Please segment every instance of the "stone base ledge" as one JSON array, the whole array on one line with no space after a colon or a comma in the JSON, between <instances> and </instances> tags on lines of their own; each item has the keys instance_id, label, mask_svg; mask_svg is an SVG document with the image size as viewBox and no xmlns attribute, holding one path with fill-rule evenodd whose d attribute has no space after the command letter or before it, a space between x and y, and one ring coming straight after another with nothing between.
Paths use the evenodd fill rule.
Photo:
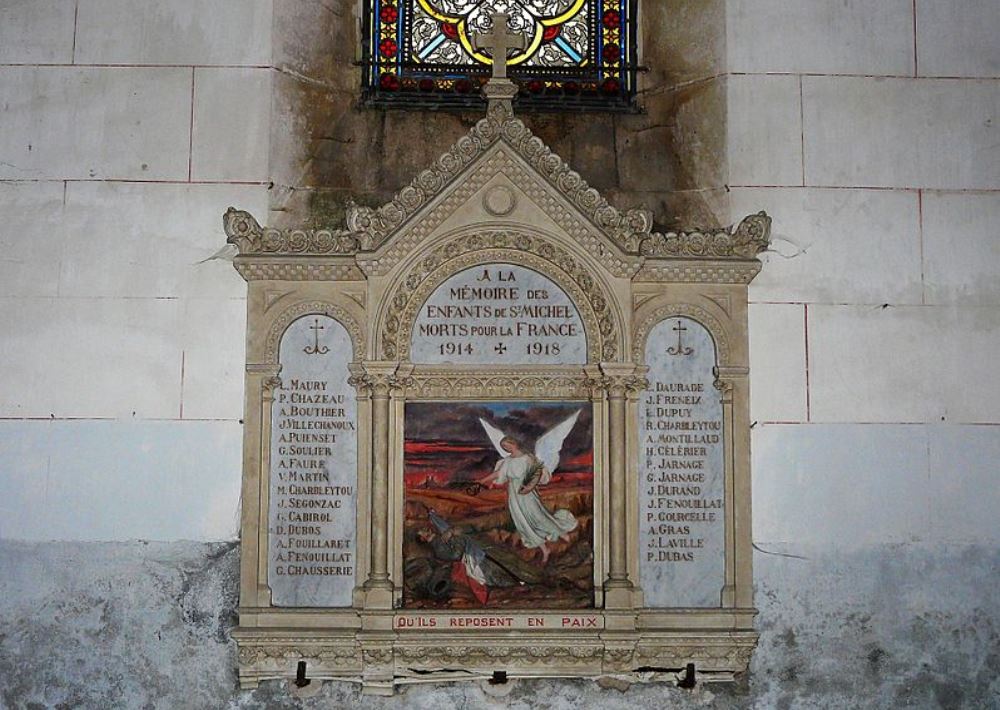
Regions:
<instances>
[{"instance_id":1,"label":"stone base ledge","mask_svg":"<svg viewBox=\"0 0 1000 710\"><path fill-rule=\"evenodd\" d=\"M565 630L522 632L415 629L370 634L351 630L239 628L232 633L238 644L239 676L242 687L255 687L261 680L294 679L299 661L306 661L308 678L359 681L370 692L382 694L410 678L482 681L501 671L509 678L579 677L596 679L613 675L622 682L670 682L692 662L698 675L716 680L730 680L737 674L745 672L759 636L753 630L644 631L620 632Z\"/></svg>"}]
</instances>

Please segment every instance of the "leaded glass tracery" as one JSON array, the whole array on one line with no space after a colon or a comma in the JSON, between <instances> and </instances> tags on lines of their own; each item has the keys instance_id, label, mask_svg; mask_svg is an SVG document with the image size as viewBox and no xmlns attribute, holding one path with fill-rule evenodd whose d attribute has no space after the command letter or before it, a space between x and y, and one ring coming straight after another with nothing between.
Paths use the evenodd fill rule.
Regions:
<instances>
[{"instance_id":1,"label":"leaded glass tracery","mask_svg":"<svg viewBox=\"0 0 1000 710\"><path fill-rule=\"evenodd\" d=\"M509 75L520 87L519 104L564 108L630 108L635 84L634 0L366 0L365 91L367 99L373 103L438 106L475 104L478 100L478 90L491 74L492 55L478 40L492 31L493 15L506 13L508 32L521 35L521 46L508 53Z\"/></svg>"}]
</instances>

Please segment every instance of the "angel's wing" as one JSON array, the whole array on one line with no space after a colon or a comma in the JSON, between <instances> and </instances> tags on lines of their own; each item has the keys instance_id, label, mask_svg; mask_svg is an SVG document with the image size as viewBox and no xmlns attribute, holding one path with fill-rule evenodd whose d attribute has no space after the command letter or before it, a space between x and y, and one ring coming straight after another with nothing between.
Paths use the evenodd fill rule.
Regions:
<instances>
[{"instance_id":1,"label":"angel's wing","mask_svg":"<svg viewBox=\"0 0 1000 710\"><path fill-rule=\"evenodd\" d=\"M482 418L479 418L479 421L489 437L497 451L502 457L506 457L510 456L510 453L506 451L500 446L500 442L505 436L504 432L493 426Z\"/></svg>"},{"instance_id":2,"label":"angel's wing","mask_svg":"<svg viewBox=\"0 0 1000 710\"><path fill-rule=\"evenodd\" d=\"M565 439L573 428L582 410L577 410L574 414L552 428L537 440L535 448L535 455L543 464L550 474L554 473L559 464L559 456Z\"/></svg>"}]
</instances>

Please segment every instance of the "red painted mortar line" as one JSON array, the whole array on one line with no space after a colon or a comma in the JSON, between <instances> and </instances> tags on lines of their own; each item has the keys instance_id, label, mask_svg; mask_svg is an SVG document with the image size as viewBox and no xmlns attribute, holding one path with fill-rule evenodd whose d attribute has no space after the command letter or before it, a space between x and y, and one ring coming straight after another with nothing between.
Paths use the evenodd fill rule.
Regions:
<instances>
[{"instance_id":1,"label":"red painted mortar line","mask_svg":"<svg viewBox=\"0 0 1000 710\"><path fill-rule=\"evenodd\" d=\"M782 421L756 420L754 427L773 426L855 426L923 426L927 427L944 426L983 427L1000 427L1000 422L965 422L959 421L942 423L933 421Z\"/></svg>"},{"instance_id":2,"label":"red painted mortar line","mask_svg":"<svg viewBox=\"0 0 1000 710\"><path fill-rule=\"evenodd\" d=\"M755 427L771 425L792 426L877 426L922 426L926 427L947 426L978 427L1000 427L1000 422L978 422L948 421L943 423L939 421L817 421L778 421L756 420Z\"/></svg>"},{"instance_id":3,"label":"red painted mortar line","mask_svg":"<svg viewBox=\"0 0 1000 710\"><path fill-rule=\"evenodd\" d=\"M24 178L0 178L0 183L98 183L131 184L202 185L229 185L262 186L269 185L267 181L204 180L133 179L115 178L102 179L90 178L44 178L40 179Z\"/></svg>"},{"instance_id":4,"label":"red painted mortar line","mask_svg":"<svg viewBox=\"0 0 1000 710\"><path fill-rule=\"evenodd\" d=\"M188 418L181 420L175 418L161 417L77 417L67 416L63 417L45 416L17 417L0 416L0 422L20 421L27 422L43 422L54 421L67 422L90 421L118 421L166 422L200 423L215 422L221 422L242 423L240 419L230 418Z\"/></svg>"},{"instance_id":5,"label":"red painted mortar line","mask_svg":"<svg viewBox=\"0 0 1000 710\"><path fill-rule=\"evenodd\" d=\"M668 93L704 83L708 83L735 74L731 73L719 73L712 75L688 80L674 84L654 87L653 86L640 93L643 95L657 95L663 93Z\"/></svg>"},{"instance_id":6,"label":"red painted mortar line","mask_svg":"<svg viewBox=\"0 0 1000 710\"><path fill-rule=\"evenodd\" d=\"M184 419L184 393L185 375L186 351L182 350L180 379L179 408L179 419Z\"/></svg>"},{"instance_id":7,"label":"red painted mortar line","mask_svg":"<svg viewBox=\"0 0 1000 710\"><path fill-rule=\"evenodd\" d=\"M78 22L79 0L76 0L74 12L73 36L72 41L71 62L75 65L75 56L77 40Z\"/></svg>"},{"instance_id":8,"label":"red painted mortar line","mask_svg":"<svg viewBox=\"0 0 1000 710\"><path fill-rule=\"evenodd\" d=\"M755 420L754 428L764 426L901 426L925 426L1000 427L1000 422L971 422L957 421L944 423L931 421L797 421L775 420ZM231 418L193 417L182 419L166 417L105 417L41 416L19 417L0 416L0 422L48 422L52 421L67 422L104 421L114 422L123 421L198 423L241 423L241 419Z\"/></svg>"},{"instance_id":9,"label":"red painted mortar line","mask_svg":"<svg viewBox=\"0 0 1000 710\"><path fill-rule=\"evenodd\" d=\"M643 92L647 95L677 90L696 84L708 82L729 76L788 76L818 78L849 78L926 80L973 81L1000 81L1000 75L983 76L929 75L844 73L829 73L782 71L748 72L733 71L703 77L668 86L654 87ZM27 62L0 62L0 67L73 68L127 68L150 69L179 68L218 69L264 69L281 71L281 68L270 65L248 64L154 64L128 63L77 63L53 62L49 63Z\"/></svg>"},{"instance_id":10,"label":"red painted mortar line","mask_svg":"<svg viewBox=\"0 0 1000 710\"><path fill-rule=\"evenodd\" d=\"M105 300L118 301L165 301L230 302L245 302L247 298L238 296L222 297L169 296L103 295L99 296L70 295L72 296L0 296L0 303L10 301L101 301Z\"/></svg>"},{"instance_id":11,"label":"red painted mortar line","mask_svg":"<svg viewBox=\"0 0 1000 710\"><path fill-rule=\"evenodd\" d=\"M730 72L729 76L792 76L812 78L855 78L878 79L930 80L991 81L1000 80L1000 75L982 76L936 75L925 75L917 76L906 74L876 74L854 73L829 73L782 71L768 71L764 72Z\"/></svg>"},{"instance_id":12,"label":"red painted mortar line","mask_svg":"<svg viewBox=\"0 0 1000 710\"><path fill-rule=\"evenodd\" d=\"M828 190L851 190L911 192L921 191L939 193L974 194L992 194L1000 192L1000 187L994 188L945 188L902 186L847 185L820 185L778 184L729 184L729 189L799 189Z\"/></svg>"},{"instance_id":13,"label":"red painted mortar line","mask_svg":"<svg viewBox=\"0 0 1000 710\"><path fill-rule=\"evenodd\" d=\"M993 81L1000 80L1000 75L971 76L955 75L925 75L830 72L770 71L733 71L719 73L664 86L652 87L642 93L651 94L680 89L693 85L731 76L788 76L818 78L857 78L880 79L903 79L979 81ZM151 69L175 68L222 69L256 69L281 70L281 68L265 64L241 64L157 63L102 63L98 62L80 63L74 62L0 62L0 67L79 68L128 68Z\"/></svg>"},{"instance_id":14,"label":"red painted mortar line","mask_svg":"<svg viewBox=\"0 0 1000 710\"><path fill-rule=\"evenodd\" d=\"M0 68L7 67L64 68L96 68L159 69L169 68L174 69L188 69L192 68L207 69L275 69L275 67L268 65L213 64L149 64L127 63L78 63L74 62L70 63L60 62L45 63L29 62L14 62L0 63Z\"/></svg>"}]
</instances>

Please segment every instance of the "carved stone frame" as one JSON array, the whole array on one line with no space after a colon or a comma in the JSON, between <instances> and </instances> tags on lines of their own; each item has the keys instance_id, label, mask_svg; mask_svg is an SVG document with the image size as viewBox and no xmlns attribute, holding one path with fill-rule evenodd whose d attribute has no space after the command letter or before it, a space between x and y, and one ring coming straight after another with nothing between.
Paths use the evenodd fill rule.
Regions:
<instances>
[{"instance_id":1,"label":"carved stone frame","mask_svg":"<svg viewBox=\"0 0 1000 710\"><path fill-rule=\"evenodd\" d=\"M259 436L244 438L244 473L241 500L241 591L254 577L256 594L246 594L247 601L253 600L253 605L259 608L272 607L271 592L267 577L268 531L267 527L271 477L271 410L274 400L274 390L281 385L279 354L281 340L290 325L300 319L312 315L328 316L342 325L350 337L355 358L348 366L352 374L361 371L357 355L366 352L366 337L355 316L346 308L329 300L299 300L292 305L280 305L261 318L260 338L256 338L259 363L250 363L249 351L246 369L246 400L244 426L260 430ZM357 510L358 550L364 550L367 544L362 517L369 497L367 455L359 446L357 474L358 506ZM367 572L368 561L360 553L357 557L356 574L361 580ZM359 423L365 421L361 409L365 402L359 397Z\"/></svg>"},{"instance_id":2,"label":"carved stone frame","mask_svg":"<svg viewBox=\"0 0 1000 710\"><path fill-rule=\"evenodd\" d=\"M588 361L595 362L616 360L622 349L623 317L606 285L586 272L591 259L582 260L556 242L538 234L538 230L513 227L501 230L464 230L449 236L445 242L424 253L411 265L405 265L391 293L386 299L386 308L379 315L377 332L381 357L408 361L412 325L416 312L433 290L449 277L462 270L485 264L511 262L525 266L549 278L562 288L575 304L583 320L588 342Z\"/></svg>"},{"instance_id":3,"label":"carved stone frame","mask_svg":"<svg viewBox=\"0 0 1000 710\"><path fill-rule=\"evenodd\" d=\"M283 231L261 227L249 214L231 209L223 219L229 239L239 250L234 266L249 281L239 626L236 630L240 682L248 688L265 679L294 677L297 662L306 660L310 677L361 680L366 693L389 693L415 676L453 678L442 669L463 667L468 678L486 678L498 669L516 675L599 677L610 673L622 678L653 667L664 681L688 663L696 663L703 680L726 679L746 670L754 644L751 556L747 286L761 266L754 256L768 245L768 217L751 215L733 230L654 234L645 211L618 212L511 115L509 102L493 101L487 116L451 150L383 207L352 209L345 229ZM404 627L402 621L422 615L446 620L455 614L398 610L401 589L403 411L406 401L511 399L582 400L593 402L595 449L595 609L568 613L542 609L504 614L519 619L551 616L554 627L509 631ZM294 319L313 313L330 315L346 327L355 346L351 381L358 391L358 552L357 585L350 609L274 608L267 586L267 509L269 410L280 369L277 352L281 334ZM645 386L644 342L655 323L678 314L692 318L708 328L717 345L716 381L723 398L726 478L726 589L721 607L710 609L647 609L638 582L638 400ZM448 277L470 266L503 262L522 264L551 278L577 306L588 338L588 362L581 366L483 366L415 365L408 360L412 324L425 298ZM492 210L489 195L496 190L512 195L510 211ZM577 618L590 625L559 627L562 617Z\"/></svg>"}]
</instances>

